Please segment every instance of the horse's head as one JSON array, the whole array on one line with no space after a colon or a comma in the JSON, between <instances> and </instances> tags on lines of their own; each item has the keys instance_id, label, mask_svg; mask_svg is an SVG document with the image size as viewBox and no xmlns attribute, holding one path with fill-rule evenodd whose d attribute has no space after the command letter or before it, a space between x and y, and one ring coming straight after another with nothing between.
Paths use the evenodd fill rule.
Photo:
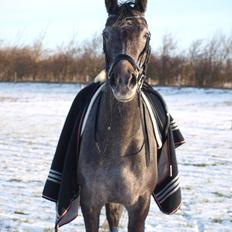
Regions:
<instances>
[{"instance_id":1,"label":"horse's head","mask_svg":"<svg viewBox=\"0 0 232 232\"><path fill-rule=\"evenodd\" d=\"M121 102L128 102L134 98L138 89L140 88L146 73L146 69L150 53L150 47L149 43L150 39L150 32L149 34L147 23L144 17L145 9L146 11L147 0L137 0L134 2L129 2L119 5L117 0L105 0L106 7L109 14L103 34L103 41L106 63L106 70L109 84L116 99Z\"/></svg>"}]
</instances>

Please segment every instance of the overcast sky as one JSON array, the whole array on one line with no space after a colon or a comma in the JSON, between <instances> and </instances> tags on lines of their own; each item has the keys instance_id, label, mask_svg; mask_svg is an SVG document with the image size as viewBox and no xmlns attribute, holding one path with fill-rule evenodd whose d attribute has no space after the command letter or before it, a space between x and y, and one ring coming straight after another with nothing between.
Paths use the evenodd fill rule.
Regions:
<instances>
[{"instance_id":1,"label":"overcast sky","mask_svg":"<svg viewBox=\"0 0 232 232\"><path fill-rule=\"evenodd\" d=\"M66 43L76 36L78 40L83 40L90 37L95 33L101 33L107 16L104 4L104 0L14 0L0 0L0 39L7 44L24 43L32 43L42 33L46 33L44 44L48 48L54 48L62 43ZM148 0L148 4L146 16L152 36L152 44L153 48L160 46L162 36L167 33L171 33L178 42L180 47L187 47L193 40L213 37L212 36L216 33L222 32L228 35L232 33L232 0Z\"/></svg>"}]
</instances>

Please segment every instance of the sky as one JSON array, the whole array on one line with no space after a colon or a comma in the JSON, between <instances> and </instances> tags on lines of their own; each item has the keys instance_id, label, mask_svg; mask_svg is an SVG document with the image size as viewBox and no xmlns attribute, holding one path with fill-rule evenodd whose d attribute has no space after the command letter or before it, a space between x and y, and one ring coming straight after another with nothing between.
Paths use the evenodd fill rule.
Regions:
<instances>
[{"instance_id":1,"label":"sky","mask_svg":"<svg viewBox=\"0 0 232 232\"><path fill-rule=\"evenodd\" d=\"M104 0L9 0L0 0L0 41L7 45L22 44L31 44L42 35L44 36L44 47L52 49L67 43L74 38L78 41L82 41L86 39L92 38L93 35L100 34L103 29L107 14L105 9ZM148 0L146 16L152 36L151 42L152 48L157 48L161 45L162 37L166 34L171 34L178 43L179 47L183 48L187 48L194 40L210 38L217 33L222 33L232 36L232 0Z\"/></svg>"}]
</instances>

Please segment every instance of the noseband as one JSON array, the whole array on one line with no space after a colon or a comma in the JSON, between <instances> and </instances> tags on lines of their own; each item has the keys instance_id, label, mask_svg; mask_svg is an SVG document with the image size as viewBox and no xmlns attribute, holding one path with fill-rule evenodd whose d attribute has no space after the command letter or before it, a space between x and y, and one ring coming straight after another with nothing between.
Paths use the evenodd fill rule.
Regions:
<instances>
[{"instance_id":1,"label":"noseband","mask_svg":"<svg viewBox=\"0 0 232 232\"><path fill-rule=\"evenodd\" d=\"M150 40L151 35L149 31L147 38L146 43L144 48L140 54L137 61L136 62L134 58L127 54L120 54L115 57L109 69L108 73L108 77L111 77L114 69L115 67L120 61L125 60L129 62L132 66L134 69L135 74L139 87L141 88L145 79L148 65L151 53ZM126 20L136 18L141 18L146 22L145 18L142 16L131 16L133 17L128 17L124 19ZM106 53L105 44L103 44L104 53ZM109 18L113 17L117 17L118 16L112 15L110 15Z\"/></svg>"}]
</instances>

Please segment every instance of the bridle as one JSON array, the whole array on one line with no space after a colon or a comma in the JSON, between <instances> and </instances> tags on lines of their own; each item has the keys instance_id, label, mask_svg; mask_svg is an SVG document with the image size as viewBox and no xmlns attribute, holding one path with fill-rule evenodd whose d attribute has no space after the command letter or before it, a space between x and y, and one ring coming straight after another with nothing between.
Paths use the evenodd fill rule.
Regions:
<instances>
[{"instance_id":1,"label":"bridle","mask_svg":"<svg viewBox=\"0 0 232 232\"><path fill-rule=\"evenodd\" d=\"M146 77L146 74L150 57L151 52L150 41L151 36L150 31L147 35L147 39L144 48L140 54L137 61L135 61L135 59L129 55L127 54L120 54L115 57L108 71L108 77L109 79L112 75L114 69L117 64L118 63L123 60L127 60L132 66L134 69L134 73L136 73L136 79L139 87L141 90L144 81ZM134 16L130 17L127 17L122 20L127 20L136 18L140 18L142 19L147 23L144 17L142 16ZM106 53L106 48L105 41L103 38L103 48L105 55ZM118 16L114 15L109 15L108 19L111 18L118 18Z\"/></svg>"},{"instance_id":2,"label":"bridle","mask_svg":"<svg viewBox=\"0 0 232 232\"><path fill-rule=\"evenodd\" d=\"M106 67L108 75L107 74L107 79L109 80L113 73L115 67L120 61L125 60L129 62L132 66L134 70L133 75L135 75L138 86L137 92L140 93L136 96L138 96L138 106L140 110L140 115L142 128L144 136L144 142L142 147L145 146L146 154L146 163L148 164L150 159L149 157L150 151L150 147L147 129L147 125L146 125L144 104L142 102L141 93L141 89L143 85L145 79L151 52L150 41L151 36L150 31L147 35L146 41L145 45L143 49L140 53L137 60L136 60L131 56L127 54L118 54L114 59L112 63L109 67ZM129 17L123 18L123 20L127 20L131 19L140 18L144 20L147 25L146 19L142 16L131 16L133 17ZM103 35L103 49L106 56L107 58L106 43L104 37L104 32ZM115 18L116 21L120 20L117 15L110 15L108 19L111 18ZM97 141L96 134L95 135L95 141L100 153L100 148ZM96 127L95 130L96 132Z\"/></svg>"}]
</instances>

